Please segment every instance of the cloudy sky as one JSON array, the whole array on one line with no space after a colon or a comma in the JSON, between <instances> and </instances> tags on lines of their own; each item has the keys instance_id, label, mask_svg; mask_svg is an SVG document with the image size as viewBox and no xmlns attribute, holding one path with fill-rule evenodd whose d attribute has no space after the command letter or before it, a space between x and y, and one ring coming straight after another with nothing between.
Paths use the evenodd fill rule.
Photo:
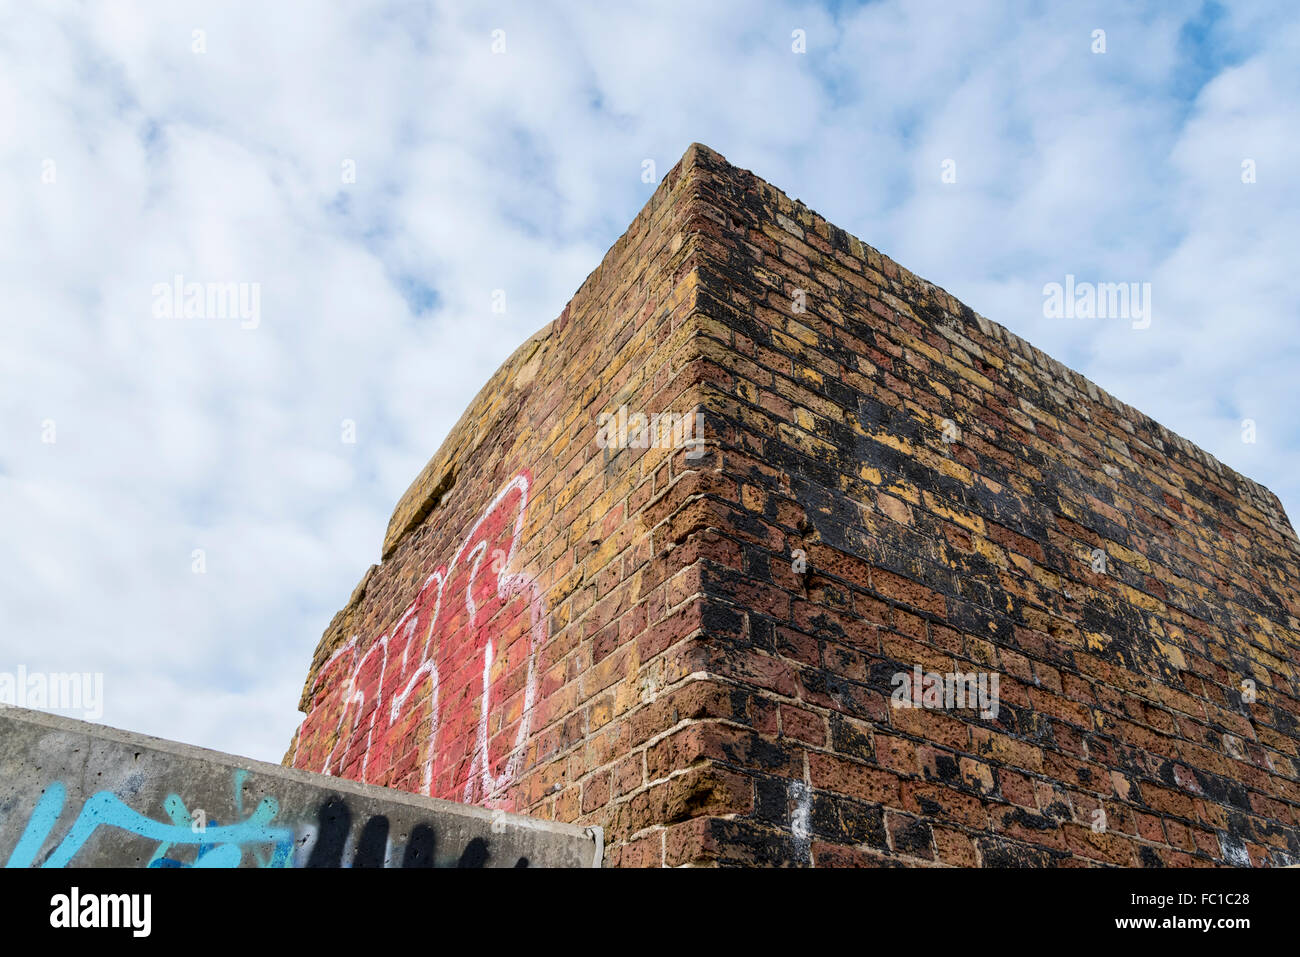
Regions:
<instances>
[{"instance_id":1,"label":"cloudy sky","mask_svg":"<svg viewBox=\"0 0 1300 957\"><path fill-rule=\"evenodd\" d=\"M693 140L706 143L1275 491L1300 518L1300 444L1295 385L1300 354L1300 18L1291 2L1177 4L795 3L488 4L221 2L7 3L0 9L0 670L102 672L104 723L278 762L300 717L295 706L317 638L377 553L391 508L487 377L518 343L554 317L655 188L641 178L647 159L662 176ZM1151 322L1045 317L1043 287L1075 281L1150 283ZM183 283L232 284L245 298L224 317L186 315L169 290ZM505 290L506 312L492 311L493 290Z\"/></svg>"}]
</instances>

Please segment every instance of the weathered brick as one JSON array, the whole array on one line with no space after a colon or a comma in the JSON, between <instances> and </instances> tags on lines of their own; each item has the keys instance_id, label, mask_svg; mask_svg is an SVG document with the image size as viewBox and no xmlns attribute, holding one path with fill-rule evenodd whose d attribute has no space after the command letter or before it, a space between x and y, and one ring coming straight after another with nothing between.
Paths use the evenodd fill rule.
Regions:
<instances>
[{"instance_id":1,"label":"weathered brick","mask_svg":"<svg viewBox=\"0 0 1300 957\"><path fill-rule=\"evenodd\" d=\"M605 826L610 864L625 866L745 864L1027 866L1278 864L1293 854L1300 817L1300 701L1295 694L1300 603L1300 548L1277 498L715 153L693 146L559 316L507 359L397 505L376 564L321 638L301 701L306 717L286 762L459 800ZM896 675L914 669L998 677L998 710L891 707ZM627 416L701 412L703 450L610 445L600 415ZM1244 702L1243 680L1260 693Z\"/></svg>"}]
</instances>

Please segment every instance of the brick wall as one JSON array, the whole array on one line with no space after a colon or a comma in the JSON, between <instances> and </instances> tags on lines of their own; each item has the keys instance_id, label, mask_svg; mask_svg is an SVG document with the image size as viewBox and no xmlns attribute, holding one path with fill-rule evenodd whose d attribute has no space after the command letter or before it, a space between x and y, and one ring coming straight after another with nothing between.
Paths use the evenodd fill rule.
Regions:
<instances>
[{"instance_id":1,"label":"brick wall","mask_svg":"<svg viewBox=\"0 0 1300 957\"><path fill-rule=\"evenodd\" d=\"M596 441L600 411L690 412L698 407L703 380L715 371L698 356L695 304L700 207L698 171L683 163L666 176L654 196L557 319L519 348L485 386L395 509L381 555L326 631L312 663L301 704L306 716L285 760L290 765L457 800L605 827L615 861L630 831L659 820L664 804L688 805L707 775L647 786L645 753L651 741L696 706L685 639L701 634L705 617L691 545L668 554L653 551L646 521L688 510L682 479L699 476L689 448L599 448ZM639 807L615 823L610 808Z\"/></svg>"},{"instance_id":2,"label":"brick wall","mask_svg":"<svg viewBox=\"0 0 1300 957\"><path fill-rule=\"evenodd\" d=\"M1279 864L1300 860L1296 654L1300 547L1276 497L708 149L694 145L555 323L524 344L484 389L398 506L377 565L323 637L302 699L307 716L287 761L364 780L606 828L609 864ZM643 413L702 410L708 439L703 449L600 449L598 415L624 406ZM996 691L996 708L898 706L899 676L921 673L977 675Z\"/></svg>"}]
</instances>

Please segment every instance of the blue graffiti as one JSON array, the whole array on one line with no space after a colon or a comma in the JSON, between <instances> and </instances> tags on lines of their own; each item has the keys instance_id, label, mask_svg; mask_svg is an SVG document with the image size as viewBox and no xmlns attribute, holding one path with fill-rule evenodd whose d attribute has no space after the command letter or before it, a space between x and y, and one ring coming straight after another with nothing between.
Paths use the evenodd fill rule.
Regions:
<instances>
[{"instance_id":1,"label":"blue graffiti","mask_svg":"<svg viewBox=\"0 0 1300 957\"><path fill-rule=\"evenodd\" d=\"M264 797L250 816L241 823L223 826L213 822L202 828L193 828L191 816L178 796L171 794L164 805L173 824L158 822L132 809L110 791L100 791L87 800L64 838L45 860L43 867L60 869L70 862L99 827L114 827L160 843L150 862L149 867L184 867L182 863L165 855L173 845L197 846L194 868L237 867L243 859L243 845L275 845L268 867L291 867L294 836L290 829L272 827L270 823L279 812L278 802L270 796ZM33 811L26 827L7 863L7 868L30 867L53 828L64 806L67 789L56 781L47 790Z\"/></svg>"}]
</instances>

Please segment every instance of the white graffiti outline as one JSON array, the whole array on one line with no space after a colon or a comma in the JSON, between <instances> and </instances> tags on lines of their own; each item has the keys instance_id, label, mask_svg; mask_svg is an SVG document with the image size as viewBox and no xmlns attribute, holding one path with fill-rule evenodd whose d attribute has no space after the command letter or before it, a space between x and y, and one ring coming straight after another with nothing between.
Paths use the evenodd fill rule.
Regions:
<instances>
[{"instance_id":1,"label":"white graffiti outline","mask_svg":"<svg viewBox=\"0 0 1300 957\"><path fill-rule=\"evenodd\" d=\"M522 571L506 572L513 564L526 521L530 476L523 471L501 489L472 526L449 565L432 573L390 631L375 642L350 668L333 744L320 771L330 775L335 752L344 740L343 730L348 712L355 706L354 720L347 734L343 757L354 740L365 706L365 694L357 687L358 677L375 648L382 648L384 656L377 689L366 730L366 750L360 778L365 782L377 716L382 706L390 636L398 639L406 628L400 674L406 670L412 632L418 621L416 614L427 589L436 582L433 606L418 668L412 672L401 691L391 696L388 719L390 729L400 716L401 708L426 675L431 679L430 724L421 792L431 794L437 735L440 730L440 680L432 642L441 617L443 589L463 560L470 563L464 597L470 633L484 627L473 594L488 544L474 541L483 525L512 492L519 493L507 554L496 569L497 597L504 603L522 593L529 604L529 643L523 707L516 736L500 775L493 775L488 730L492 709L490 673L495 651L490 635L482 643L484 662L478 723L464 795L466 803L495 803L518 775L526 754L525 745L531 729L537 686L537 652L545 639L546 613L542 591L535 578ZM321 678L344 653L356 655L359 635L354 635L322 664L311 686L314 695ZM309 714L301 724L291 764L296 767Z\"/></svg>"}]
</instances>

